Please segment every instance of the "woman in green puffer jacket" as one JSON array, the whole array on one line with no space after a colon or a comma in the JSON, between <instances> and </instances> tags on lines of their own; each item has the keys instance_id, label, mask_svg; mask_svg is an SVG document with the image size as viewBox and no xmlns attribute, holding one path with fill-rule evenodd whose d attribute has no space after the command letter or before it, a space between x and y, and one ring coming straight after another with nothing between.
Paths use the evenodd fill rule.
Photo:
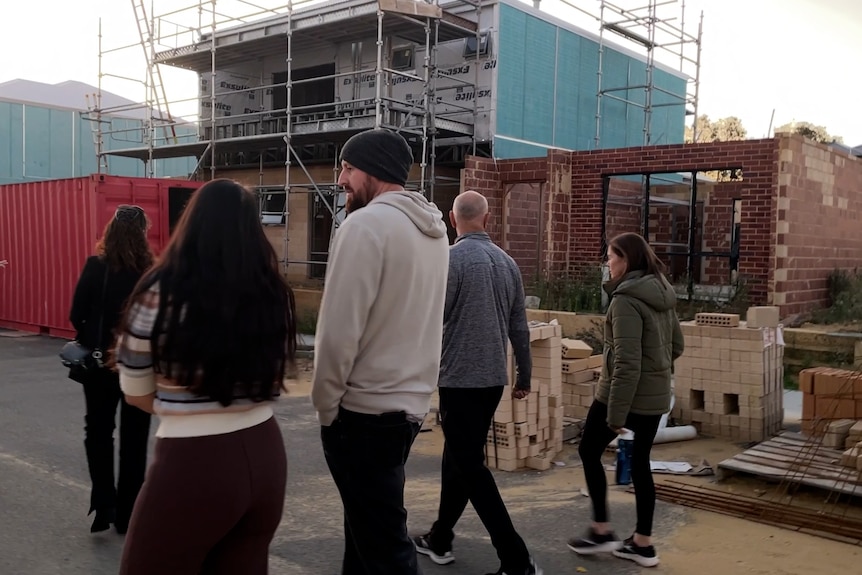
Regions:
<instances>
[{"instance_id":1,"label":"woman in green puffer jacket","mask_svg":"<svg viewBox=\"0 0 862 575\"><path fill-rule=\"evenodd\" d=\"M611 279L603 286L610 298L604 329L604 362L594 401L588 413L579 450L593 507L593 521L586 535L569 541L571 550L583 555L612 551L616 556L631 560L646 568L658 565L658 558L650 539L655 505L655 490L650 467L650 453L662 415L670 410L672 363L683 353L683 338L675 309L676 293L662 273L664 267L644 238L635 233L625 233L614 238L609 244L608 263ZM607 508L607 481L601 459L603 453L614 437L628 430L634 433L631 474L636 494L637 527L631 538L621 541L609 526Z\"/></svg>"}]
</instances>

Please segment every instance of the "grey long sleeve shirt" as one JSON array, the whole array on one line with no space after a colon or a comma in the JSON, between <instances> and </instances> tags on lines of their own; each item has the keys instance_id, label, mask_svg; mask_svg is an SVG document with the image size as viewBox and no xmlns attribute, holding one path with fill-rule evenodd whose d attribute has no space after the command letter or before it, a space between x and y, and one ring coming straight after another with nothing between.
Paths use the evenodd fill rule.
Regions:
<instances>
[{"instance_id":1,"label":"grey long sleeve shirt","mask_svg":"<svg viewBox=\"0 0 862 575\"><path fill-rule=\"evenodd\" d=\"M516 388L530 390L531 364L529 329L526 317L524 291L520 270L514 260L493 242L486 232L474 232L460 236L450 250L448 281L444 313L443 342L439 386L451 388L483 388L507 385L507 343L511 340L517 368Z\"/></svg>"}]
</instances>

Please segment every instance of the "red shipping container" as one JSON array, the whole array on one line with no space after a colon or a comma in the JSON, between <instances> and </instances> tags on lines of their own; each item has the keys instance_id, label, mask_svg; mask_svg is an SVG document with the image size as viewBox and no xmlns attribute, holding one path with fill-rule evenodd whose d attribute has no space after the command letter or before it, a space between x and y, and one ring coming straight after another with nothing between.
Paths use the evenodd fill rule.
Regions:
<instances>
[{"instance_id":1,"label":"red shipping container","mask_svg":"<svg viewBox=\"0 0 862 575\"><path fill-rule=\"evenodd\" d=\"M154 251L159 254L167 243L170 233L189 197L203 183L183 180L133 178L95 174L80 178L31 182L0 186L0 260L8 260L7 266L0 269L0 327L64 337L74 337L74 331L68 319L74 289L86 258L94 253L95 244L119 204L133 204L142 206L152 223L147 237Z\"/></svg>"}]
</instances>

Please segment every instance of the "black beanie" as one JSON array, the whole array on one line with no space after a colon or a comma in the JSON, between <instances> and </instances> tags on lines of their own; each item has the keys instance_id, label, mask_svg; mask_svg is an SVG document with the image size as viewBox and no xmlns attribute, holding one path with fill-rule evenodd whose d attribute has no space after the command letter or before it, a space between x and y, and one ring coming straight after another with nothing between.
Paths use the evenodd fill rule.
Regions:
<instances>
[{"instance_id":1,"label":"black beanie","mask_svg":"<svg viewBox=\"0 0 862 575\"><path fill-rule=\"evenodd\" d=\"M408 178L413 162L413 154L407 142L401 135L386 129L372 129L352 136L344 145L341 152L341 160L347 162L358 169L384 182L393 183L404 186Z\"/></svg>"}]
</instances>

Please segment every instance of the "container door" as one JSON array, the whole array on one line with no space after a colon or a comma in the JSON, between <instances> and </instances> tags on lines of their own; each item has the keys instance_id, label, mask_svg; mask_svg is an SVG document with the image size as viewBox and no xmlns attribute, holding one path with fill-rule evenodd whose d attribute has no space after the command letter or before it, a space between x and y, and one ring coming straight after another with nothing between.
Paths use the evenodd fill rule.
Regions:
<instances>
[{"instance_id":1,"label":"container door","mask_svg":"<svg viewBox=\"0 0 862 575\"><path fill-rule=\"evenodd\" d=\"M170 187L168 190L168 211L169 233L171 236L189 200L196 189L180 187Z\"/></svg>"}]
</instances>

